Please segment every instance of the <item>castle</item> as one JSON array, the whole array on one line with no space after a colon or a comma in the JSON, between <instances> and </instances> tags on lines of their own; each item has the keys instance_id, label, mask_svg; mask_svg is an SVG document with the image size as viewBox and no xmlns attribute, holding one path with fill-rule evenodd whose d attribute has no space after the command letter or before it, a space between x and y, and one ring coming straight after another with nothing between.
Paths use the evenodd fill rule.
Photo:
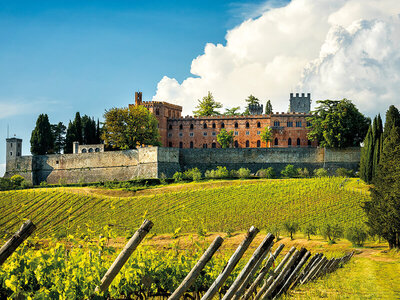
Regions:
<instances>
[{"instance_id":1,"label":"castle","mask_svg":"<svg viewBox=\"0 0 400 300\"><path fill-rule=\"evenodd\" d=\"M73 143L74 154L59 154L28 156L22 156L22 139L12 138L6 140L6 178L18 174L34 184L39 184L44 181L51 183L71 183L116 180L128 180L138 178L159 178L164 175L171 177L175 172L197 167L203 172L223 165L230 169L249 168L253 173L262 168L273 167L278 172L288 164L312 170L323 167L332 171L340 167L357 170L360 159L360 148L338 149L317 148L317 142L307 139L308 127L307 118L310 114L310 94L290 95L289 113L262 114L263 110L262 104L249 107L250 115L242 116L181 117L183 107L165 102L142 101L142 93L136 92L134 105L142 105L149 109L157 118L163 147L145 147L136 149L119 151L104 151L104 145L80 145ZM217 141L217 135L222 128L234 131L234 148L221 149ZM268 145L261 141L260 136L261 130L266 127L271 128L273 135L272 142Z\"/></svg>"},{"instance_id":2,"label":"castle","mask_svg":"<svg viewBox=\"0 0 400 300\"><path fill-rule=\"evenodd\" d=\"M308 128L311 124L306 120L310 115L311 98L310 93L306 95L303 93L290 94L290 99L289 112L285 113L274 113L270 115L263 114L263 105L250 105L249 108L250 115L228 116L224 115L201 117L181 116L182 110L181 106L176 105L165 102L151 101L144 102L142 99L142 92L135 92L135 104L129 105L141 105L147 108L158 120L162 146L164 147L187 148L221 148L217 141L217 136L221 129L234 132L234 148L252 148L279 147L283 148L290 147L317 147L317 141L311 141L307 139ZM272 141L268 146L260 137L261 131L266 127L272 128L273 136Z\"/></svg>"}]
</instances>

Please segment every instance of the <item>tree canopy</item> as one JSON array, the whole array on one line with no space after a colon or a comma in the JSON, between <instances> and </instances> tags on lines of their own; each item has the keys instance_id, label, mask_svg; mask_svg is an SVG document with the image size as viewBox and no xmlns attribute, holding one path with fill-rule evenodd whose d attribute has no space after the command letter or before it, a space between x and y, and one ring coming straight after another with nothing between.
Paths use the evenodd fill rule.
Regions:
<instances>
[{"instance_id":1,"label":"tree canopy","mask_svg":"<svg viewBox=\"0 0 400 300\"><path fill-rule=\"evenodd\" d=\"M268 142L272 141L272 137L273 135L271 129L267 127L265 127L262 131L260 135L261 140L265 142L268 148Z\"/></svg>"},{"instance_id":2,"label":"tree canopy","mask_svg":"<svg viewBox=\"0 0 400 300\"><path fill-rule=\"evenodd\" d=\"M31 145L31 153L34 155L43 155L53 153L54 140L49 119L47 114L40 114L36 122L36 126L32 132L30 141Z\"/></svg>"},{"instance_id":3,"label":"tree canopy","mask_svg":"<svg viewBox=\"0 0 400 300\"><path fill-rule=\"evenodd\" d=\"M354 146L358 147L363 140L368 130L370 123L370 119L365 117L350 100L345 99L341 100L321 100L316 102L320 105L312 112L312 116L306 119L312 124L311 130L308 135L309 140L318 140L320 146L324 147L337 148L351 147Z\"/></svg>"},{"instance_id":4,"label":"tree canopy","mask_svg":"<svg viewBox=\"0 0 400 300\"><path fill-rule=\"evenodd\" d=\"M267 100L265 111L265 114L272 114L273 112L273 110L272 105L270 100Z\"/></svg>"},{"instance_id":5,"label":"tree canopy","mask_svg":"<svg viewBox=\"0 0 400 300\"><path fill-rule=\"evenodd\" d=\"M240 108L239 105L238 107L234 107L229 109L227 107L225 110L224 115L229 116L235 116L240 115L240 111L239 113Z\"/></svg>"},{"instance_id":6,"label":"tree canopy","mask_svg":"<svg viewBox=\"0 0 400 300\"><path fill-rule=\"evenodd\" d=\"M105 112L104 117L105 118L102 137L106 145L116 149L132 149L136 148L140 145L148 145L161 146L158 128L158 122L154 115L149 110L143 106L133 106L133 105L128 108L113 108Z\"/></svg>"},{"instance_id":7,"label":"tree canopy","mask_svg":"<svg viewBox=\"0 0 400 300\"><path fill-rule=\"evenodd\" d=\"M219 144L220 144L222 148L227 148L231 147L234 141L234 135L233 131L229 131L229 132L224 129L221 129L220 133L217 136L217 140Z\"/></svg>"},{"instance_id":8,"label":"tree canopy","mask_svg":"<svg viewBox=\"0 0 400 300\"><path fill-rule=\"evenodd\" d=\"M211 92L209 91L207 96L203 97L202 100L198 100L198 104L195 111L193 111L194 116L207 116L220 115L220 113L217 109L222 108L222 104L216 101L215 100Z\"/></svg>"},{"instance_id":9,"label":"tree canopy","mask_svg":"<svg viewBox=\"0 0 400 300\"><path fill-rule=\"evenodd\" d=\"M249 110L249 106L252 105L261 103L260 102L260 100L251 94L245 99L246 104L247 103L244 113L243 111L243 115L248 115L250 114Z\"/></svg>"}]
</instances>

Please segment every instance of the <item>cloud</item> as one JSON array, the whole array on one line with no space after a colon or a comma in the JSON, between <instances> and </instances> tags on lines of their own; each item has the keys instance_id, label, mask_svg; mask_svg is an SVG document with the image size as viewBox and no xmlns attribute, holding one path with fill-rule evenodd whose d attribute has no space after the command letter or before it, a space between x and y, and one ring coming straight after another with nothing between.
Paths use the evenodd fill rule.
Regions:
<instances>
[{"instance_id":1,"label":"cloud","mask_svg":"<svg viewBox=\"0 0 400 300\"><path fill-rule=\"evenodd\" d=\"M20 115L30 114L40 112L42 112L45 107L47 109L58 103L57 101L47 100L43 99L31 101L23 100L25 101L11 99L13 100L7 100L0 100L0 119L4 119L10 117Z\"/></svg>"},{"instance_id":2,"label":"cloud","mask_svg":"<svg viewBox=\"0 0 400 300\"><path fill-rule=\"evenodd\" d=\"M264 101L271 99L275 111L287 111L289 92L311 92L313 99L340 98L346 97L364 105L360 109L365 112L371 112L378 108L387 109L381 105L397 101L399 69L397 60L400 50L398 42L398 16L394 15L400 12L400 2L391 0L319 0L294 0L284 7L267 7L258 18L250 18L226 33L226 45L209 43L205 45L204 53L192 60L190 72L194 75L179 83L176 79L164 76L157 85L157 91L152 100L170 101L184 106L184 114L190 114L199 99L211 91L217 101L223 102L224 107L243 106L245 97L252 94Z\"/></svg>"},{"instance_id":3,"label":"cloud","mask_svg":"<svg viewBox=\"0 0 400 300\"><path fill-rule=\"evenodd\" d=\"M6 164L0 164L0 177L3 177L5 172L6 166Z\"/></svg>"}]
</instances>

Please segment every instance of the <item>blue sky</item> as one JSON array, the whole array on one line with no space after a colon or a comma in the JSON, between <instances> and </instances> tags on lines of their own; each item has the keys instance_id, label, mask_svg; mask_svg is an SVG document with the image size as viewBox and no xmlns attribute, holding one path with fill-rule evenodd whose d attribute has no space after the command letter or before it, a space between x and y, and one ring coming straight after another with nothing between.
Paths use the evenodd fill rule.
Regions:
<instances>
[{"instance_id":1,"label":"blue sky","mask_svg":"<svg viewBox=\"0 0 400 300\"><path fill-rule=\"evenodd\" d=\"M256 10L261 1L248 1L241 3L230 1L23 1L0 1L0 140L4 141L8 124L10 128L10 135L14 134L24 139L24 154L28 154L30 134L39 113L48 113L51 123L60 121L67 123L77 111L100 119L106 108L125 106L132 101L134 91L141 90L145 99L150 99L155 93L158 81L165 75L182 80L190 74L190 64L193 58L201 54L207 42L222 43L227 30L238 24ZM4 142L0 150L0 165L5 163Z\"/></svg>"}]
</instances>

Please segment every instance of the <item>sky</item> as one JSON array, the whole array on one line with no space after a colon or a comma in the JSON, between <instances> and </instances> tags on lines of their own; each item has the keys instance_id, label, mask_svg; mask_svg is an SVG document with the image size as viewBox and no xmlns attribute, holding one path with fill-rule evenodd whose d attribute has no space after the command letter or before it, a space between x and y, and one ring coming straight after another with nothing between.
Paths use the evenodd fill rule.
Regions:
<instances>
[{"instance_id":1,"label":"sky","mask_svg":"<svg viewBox=\"0 0 400 300\"><path fill-rule=\"evenodd\" d=\"M318 99L351 99L362 113L372 117L378 113L384 114L389 105L400 105L400 0L315 0L187 1L100 1L56 1L36 1L0 0L0 141L0 176L4 173L5 159L5 140L9 126L9 135L23 138L23 155L29 155L29 139L39 113L48 113L51 123L68 122L78 112L101 119L105 110L114 107L123 107L133 102L134 91L142 91L144 100L159 100L183 105L183 115L190 115L197 103L209 91L227 108L244 105L244 99L252 93L264 103L270 98L275 111L287 111L289 92L311 93L313 106Z\"/></svg>"}]
</instances>

